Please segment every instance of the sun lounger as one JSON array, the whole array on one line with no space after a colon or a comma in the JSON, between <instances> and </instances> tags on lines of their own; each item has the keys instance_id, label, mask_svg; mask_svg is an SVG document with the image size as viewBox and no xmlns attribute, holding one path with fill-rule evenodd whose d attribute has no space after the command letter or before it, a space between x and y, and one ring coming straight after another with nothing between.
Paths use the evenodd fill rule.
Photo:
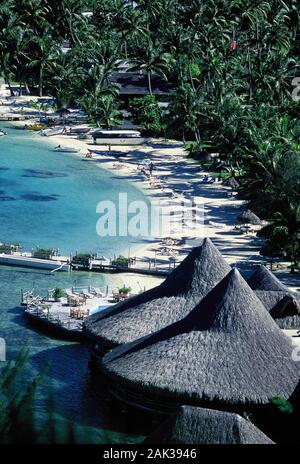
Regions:
<instances>
[{"instance_id":1,"label":"sun lounger","mask_svg":"<svg viewBox=\"0 0 300 464\"><path fill-rule=\"evenodd\" d=\"M106 295L98 288L91 287L90 289L90 293L94 296L99 297L103 297Z\"/></svg>"}]
</instances>

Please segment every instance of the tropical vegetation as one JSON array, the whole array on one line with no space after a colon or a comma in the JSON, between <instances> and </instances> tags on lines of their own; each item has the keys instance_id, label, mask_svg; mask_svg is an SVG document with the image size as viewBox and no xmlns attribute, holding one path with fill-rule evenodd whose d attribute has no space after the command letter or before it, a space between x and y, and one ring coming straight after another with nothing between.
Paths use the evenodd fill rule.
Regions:
<instances>
[{"instance_id":1,"label":"tropical vegetation","mask_svg":"<svg viewBox=\"0 0 300 464\"><path fill-rule=\"evenodd\" d=\"M81 106L96 125L110 128L122 123L122 110L132 111L135 122L152 134L178 138L193 143L193 153L206 152L214 156L208 167L219 170L221 176L232 177L238 182L240 196L248 201L252 209L270 224L264 231L269 254L280 253L292 261L293 269L300 264L300 216L299 105L298 92L293 86L299 74L300 28L298 0L272 0L150 0L65 0L58 2L47 0L0 0L0 71L12 94L18 81L19 92L53 95L59 110L71 104ZM112 77L121 62L126 63L128 71L137 71L145 73L149 97L132 101L122 100L119 89ZM154 75L165 81L173 88L167 110L162 111L153 88Z\"/></svg>"}]
</instances>

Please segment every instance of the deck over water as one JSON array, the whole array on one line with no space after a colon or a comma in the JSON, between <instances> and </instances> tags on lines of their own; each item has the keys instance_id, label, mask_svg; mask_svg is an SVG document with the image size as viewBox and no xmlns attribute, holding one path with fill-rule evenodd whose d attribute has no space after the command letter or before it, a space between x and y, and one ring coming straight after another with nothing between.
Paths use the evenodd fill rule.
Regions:
<instances>
[{"instance_id":1,"label":"deck over water","mask_svg":"<svg viewBox=\"0 0 300 464\"><path fill-rule=\"evenodd\" d=\"M83 335L83 322L86 317L94 313L102 310L117 303L114 294L100 296L99 294L93 295L88 293L88 289L82 290L71 293L71 300L67 297L60 298L60 301L55 301L52 297L44 298L36 296L29 292L23 293L22 304L25 308L25 314L49 327L54 327L67 335ZM77 298L78 304L76 303Z\"/></svg>"}]
</instances>

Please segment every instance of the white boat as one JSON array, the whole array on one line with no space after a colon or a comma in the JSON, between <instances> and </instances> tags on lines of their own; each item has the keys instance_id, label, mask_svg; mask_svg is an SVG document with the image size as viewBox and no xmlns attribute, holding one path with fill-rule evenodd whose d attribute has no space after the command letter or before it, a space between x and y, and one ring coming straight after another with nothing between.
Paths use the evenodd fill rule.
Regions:
<instances>
[{"instance_id":1,"label":"white boat","mask_svg":"<svg viewBox=\"0 0 300 464\"><path fill-rule=\"evenodd\" d=\"M54 260L40 259L26 256L10 255L4 254L0 254L0 264L4 265L13 266L33 268L54 271L70 271L70 265L62 262L58 260Z\"/></svg>"},{"instance_id":2,"label":"white boat","mask_svg":"<svg viewBox=\"0 0 300 464\"><path fill-rule=\"evenodd\" d=\"M59 152L75 153L79 153L81 149L80 148L72 147L71 147L58 146L54 148L54 151Z\"/></svg>"},{"instance_id":3,"label":"white boat","mask_svg":"<svg viewBox=\"0 0 300 464\"><path fill-rule=\"evenodd\" d=\"M2 130L1 130L0 131L0 136L4 136L8 134L4 131Z\"/></svg>"},{"instance_id":4,"label":"white boat","mask_svg":"<svg viewBox=\"0 0 300 464\"><path fill-rule=\"evenodd\" d=\"M50 129L45 129L41 131L41 135L46 136L53 136L62 134L64 131L64 127L60 127L62 126Z\"/></svg>"},{"instance_id":5,"label":"white boat","mask_svg":"<svg viewBox=\"0 0 300 464\"><path fill-rule=\"evenodd\" d=\"M127 130L94 130L91 134L95 144L106 145L138 145L143 143L147 140L142 137L139 131Z\"/></svg>"}]
</instances>

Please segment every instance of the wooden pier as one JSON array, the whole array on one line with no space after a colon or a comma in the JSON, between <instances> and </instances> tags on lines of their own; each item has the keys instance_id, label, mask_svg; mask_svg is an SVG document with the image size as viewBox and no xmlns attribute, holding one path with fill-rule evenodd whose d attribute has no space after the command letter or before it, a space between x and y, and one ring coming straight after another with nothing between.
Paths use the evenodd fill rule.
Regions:
<instances>
[{"instance_id":1,"label":"wooden pier","mask_svg":"<svg viewBox=\"0 0 300 464\"><path fill-rule=\"evenodd\" d=\"M88 265L78 264L72 264L72 269L80 271L94 272L105 273L131 273L147 275L158 276L168 276L171 271L173 270L173 266L167 266L164 268L153 267L152 268L150 264L148 268L147 265L143 266L134 265L126 267L122 267L109 264L105 264L95 261L94 261Z\"/></svg>"},{"instance_id":2,"label":"wooden pier","mask_svg":"<svg viewBox=\"0 0 300 464\"><path fill-rule=\"evenodd\" d=\"M20 245L18 250L5 247L0 254L0 265L24 267L47 270L50 272L78 270L79 271L105 273L130 273L163 277L168 276L178 263L174 256L170 257L166 260L158 258L149 259L135 258L137 257L126 258L122 256L107 259L99 258L91 253L78 253L74 256L60 256L57 249L54 254L54 250L47 249L41 251L47 251L47 254L41 254L40 250L34 250L30 252L22 252Z\"/></svg>"},{"instance_id":3,"label":"wooden pier","mask_svg":"<svg viewBox=\"0 0 300 464\"><path fill-rule=\"evenodd\" d=\"M83 331L83 323L85 318L89 316L91 312L101 308L103 309L115 304L114 295L106 293L108 289L103 289L103 293L98 289L96 290L91 287L86 288L74 288L66 291L66 296L61 298L57 301L53 296L54 290L49 290L46 298L35 294L34 290L25 292L21 291L21 304L24 308L25 315L34 323L51 334L58 336L64 339L75 341L82 341L85 337ZM88 292L93 291L93 293Z\"/></svg>"}]
</instances>

